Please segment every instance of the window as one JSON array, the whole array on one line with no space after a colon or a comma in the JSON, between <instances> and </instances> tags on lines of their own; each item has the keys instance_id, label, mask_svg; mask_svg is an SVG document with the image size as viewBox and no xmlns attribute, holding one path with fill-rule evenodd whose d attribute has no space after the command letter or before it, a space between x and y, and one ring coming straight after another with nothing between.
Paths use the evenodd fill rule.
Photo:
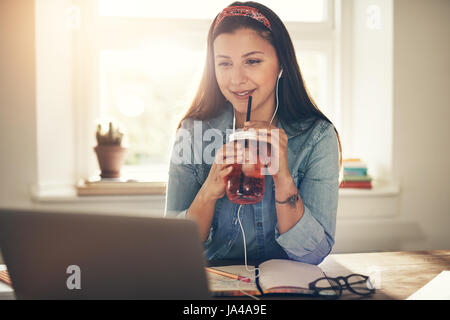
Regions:
<instances>
[{"instance_id":1,"label":"window","mask_svg":"<svg viewBox=\"0 0 450 320\"><path fill-rule=\"evenodd\" d=\"M129 17L187 19L203 19L212 20L219 12L223 8L232 2L228 0L211 1L207 2L202 0L180 1L171 1L161 2L149 0L98 0L99 13L101 16L120 17ZM295 2L291 0L283 0L273 1L260 1L258 2L268 6L278 14L283 21L322 22L327 19L327 6L328 4L326 0L296 0Z\"/></svg>"},{"instance_id":2,"label":"window","mask_svg":"<svg viewBox=\"0 0 450 320\"><path fill-rule=\"evenodd\" d=\"M164 2L144 0L80 0L90 14L86 18L87 26L76 42L76 50L81 54L78 72L79 84L79 92L92 108L89 112L82 113L79 118L87 132L92 132L96 121L113 119L119 122L125 131L129 148L124 169L126 175L156 180L166 180L172 139L177 124L192 100L200 80L206 53L206 38L211 21L231 1L168 1ZM334 103L334 56L333 9L334 1L330 0L273 0L259 1L274 10L286 24L295 46L300 66L310 93L319 106L332 121L338 125ZM88 146L93 144L92 137L88 137L81 145L80 161L90 157L90 163L82 174L90 176L98 170L95 157Z\"/></svg>"},{"instance_id":3,"label":"window","mask_svg":"<svg viewBox=\"0 0 450 320\"><path fill-rule=\"evenodd\" d=\"M119 72L120 59L125 60L124 64L133 66L152 49L149 45L167 37L194 50L191 57L195 56L195 50L201 53L212 17L193 19L133 17L127 16L99 15L99 0L50 0L35 2L36 48L36 106L30 105L30 115L37 113L37 185L33 186L33 199L40 201L74 201L73 182L98 173L98 164L93 148L95 144L95 121L108 112L118 112L109 108L115 101L101 92L109 92L104 88L119 83L126 87L128 96L117 100L116 109L128 99L127 117L134 125L147 110L147 96L135 98L146 84L134 88L118 77L111 79L100 74ZM310 0L323 3L320 16L313 21L287 21L286 25L293 39L307 84L314 98L338 128L342 141L344 156L359 156L367 160L371 175L387 185L370 191L340 189L339 218L394 216L398 210L399 185L395 178L393 162L395 158L393 134L395 124L393 98L393 40L394 0ZM164 180L167 166L161 159L169 154L162 153L153 157L143 155L149 165L127 165L127 171L143 178L147 172L151 179ZM285 21L287 14L308 11L299 9L303 2L298 0L287 4L275 1L265 3L272 7ZM159 110L178 107L186 108L189 103L164 93L168 105L158 106ZM164 207L162 197L142 201L143 212L150 206L161 211ZM184 95L188 102L197 84L195 79L190 78L183 87ZM152 150L153 142L143 137L143 148ZM132 201L131 211L139 205L134 197L127 200L123 198L117 201ZM167 123L167 137L176 128ZM214 1L219 8L213 8L210 15L214 16L221 7ZM157 46L162 47L167 44L161 40ZM170 151L170 141L164 141ZM130 77L136 77L137 73L131 73ZM89 202L93 199L76 200ZM169 101L183 101L178 104Z\"/></svg>"}]
</instances>

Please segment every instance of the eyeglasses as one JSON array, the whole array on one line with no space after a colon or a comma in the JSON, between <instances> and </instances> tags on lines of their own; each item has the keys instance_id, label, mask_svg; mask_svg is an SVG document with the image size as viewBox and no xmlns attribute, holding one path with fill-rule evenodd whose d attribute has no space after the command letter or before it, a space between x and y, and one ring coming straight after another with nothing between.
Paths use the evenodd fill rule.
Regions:
<instances>
[{"instance_id":1,"label":"eyeglasses","mask_svg":"<svg viewBox=\"0 0 450 320\"><path fill-rule=\"evenodd\" d=\"M329 298L339 298L342 294L342 290L347 289L353 293L363 296L368 296L376 292L368 276L357 274L352 274L345 277L338 277L334 278L326 277L320 278L309 284L309 289L313 291L314 295L318 295L323 296Z\"/></svg>"}]
</instances>

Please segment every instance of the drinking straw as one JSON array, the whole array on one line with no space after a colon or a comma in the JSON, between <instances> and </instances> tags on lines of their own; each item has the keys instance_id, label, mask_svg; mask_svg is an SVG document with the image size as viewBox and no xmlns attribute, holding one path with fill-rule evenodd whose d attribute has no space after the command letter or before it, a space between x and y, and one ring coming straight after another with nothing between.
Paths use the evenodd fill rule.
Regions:
<instances>
[{"instance_id":1,"label":"drinking straw","mask_svg":"<svg viewBox=\"0 0 450 320\"><path fill-rule=\"evenodd\" d=\"M251 112L252 96L249 96L248 102L247 113L246 121L250 121Z\"/></svg>"},{"instance_id":2,"label":"drinking straw","mask_svg":"<svg viewBox=\"0 0 450 320\"><path fill-rule=\"evenodd\" d=\"M249 96L247 110L246 121L250 121L251 113L252 96ZM239 193L242 197L243 193L243 188L244 174L242 170L241 172L239 189ZM248 139L245 139L245 148L249 147L248 146Z\"/></svg>"},{"instance_id":3,"label":"drinking straw","mask_svg":"<svg viewBox=\"0 0 450 320\"><path fill-rule=\"evenodd\" d=\"M248 103L246 119L247 123L249 120L250 122L251 112L252 96L249 96ZM248 139L245 139L245 148L249 147L248 146Z\"/></svg>"}]
</instances>

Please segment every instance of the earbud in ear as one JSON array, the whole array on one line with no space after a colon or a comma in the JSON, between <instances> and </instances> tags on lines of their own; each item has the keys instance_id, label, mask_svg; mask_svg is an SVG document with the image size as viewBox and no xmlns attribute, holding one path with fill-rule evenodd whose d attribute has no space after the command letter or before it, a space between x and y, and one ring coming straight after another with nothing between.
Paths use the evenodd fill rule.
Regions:
<instances>
[{"instance_id":1,"label":"earbud in ear","mask_svg":"<svg viewBox=\"0 0 450 320\"><path fill-rule=\"evenodd\" d=\"M282 68L278 76L278 79L280 79L282 75L283 71L283 70Z\"/></svg>"}]
</instances>

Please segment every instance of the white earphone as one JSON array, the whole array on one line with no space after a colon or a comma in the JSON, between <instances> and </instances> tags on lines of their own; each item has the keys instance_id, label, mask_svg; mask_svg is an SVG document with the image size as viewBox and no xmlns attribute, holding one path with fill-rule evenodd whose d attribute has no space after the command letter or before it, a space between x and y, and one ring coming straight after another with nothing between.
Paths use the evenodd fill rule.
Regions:
<instances>
[{"instance_id":1,"label":"white earphone","mask_svg":"<svg viewBox=\"0 0 450 320\"><path fill-rule=\"evenodd\" d=\"M279 102L278 93L278 87L279 81L282 75L283 71L283 69L281 69L279 74L278 77L276 85L276 107L272 117L269 124L271 124L275 116L278 109Z\"/></svg>"},{"instance_id":2,"label":"white earphone","mask_svg":"<svg viewBox=\"0 0 450 320\"><path fill-rule=\"evenodd\" d=\"M279 75L278 74L278 79L280 79L282 75L283 71L283 69L281 69Z\"/></svg>"}]
</instances>

